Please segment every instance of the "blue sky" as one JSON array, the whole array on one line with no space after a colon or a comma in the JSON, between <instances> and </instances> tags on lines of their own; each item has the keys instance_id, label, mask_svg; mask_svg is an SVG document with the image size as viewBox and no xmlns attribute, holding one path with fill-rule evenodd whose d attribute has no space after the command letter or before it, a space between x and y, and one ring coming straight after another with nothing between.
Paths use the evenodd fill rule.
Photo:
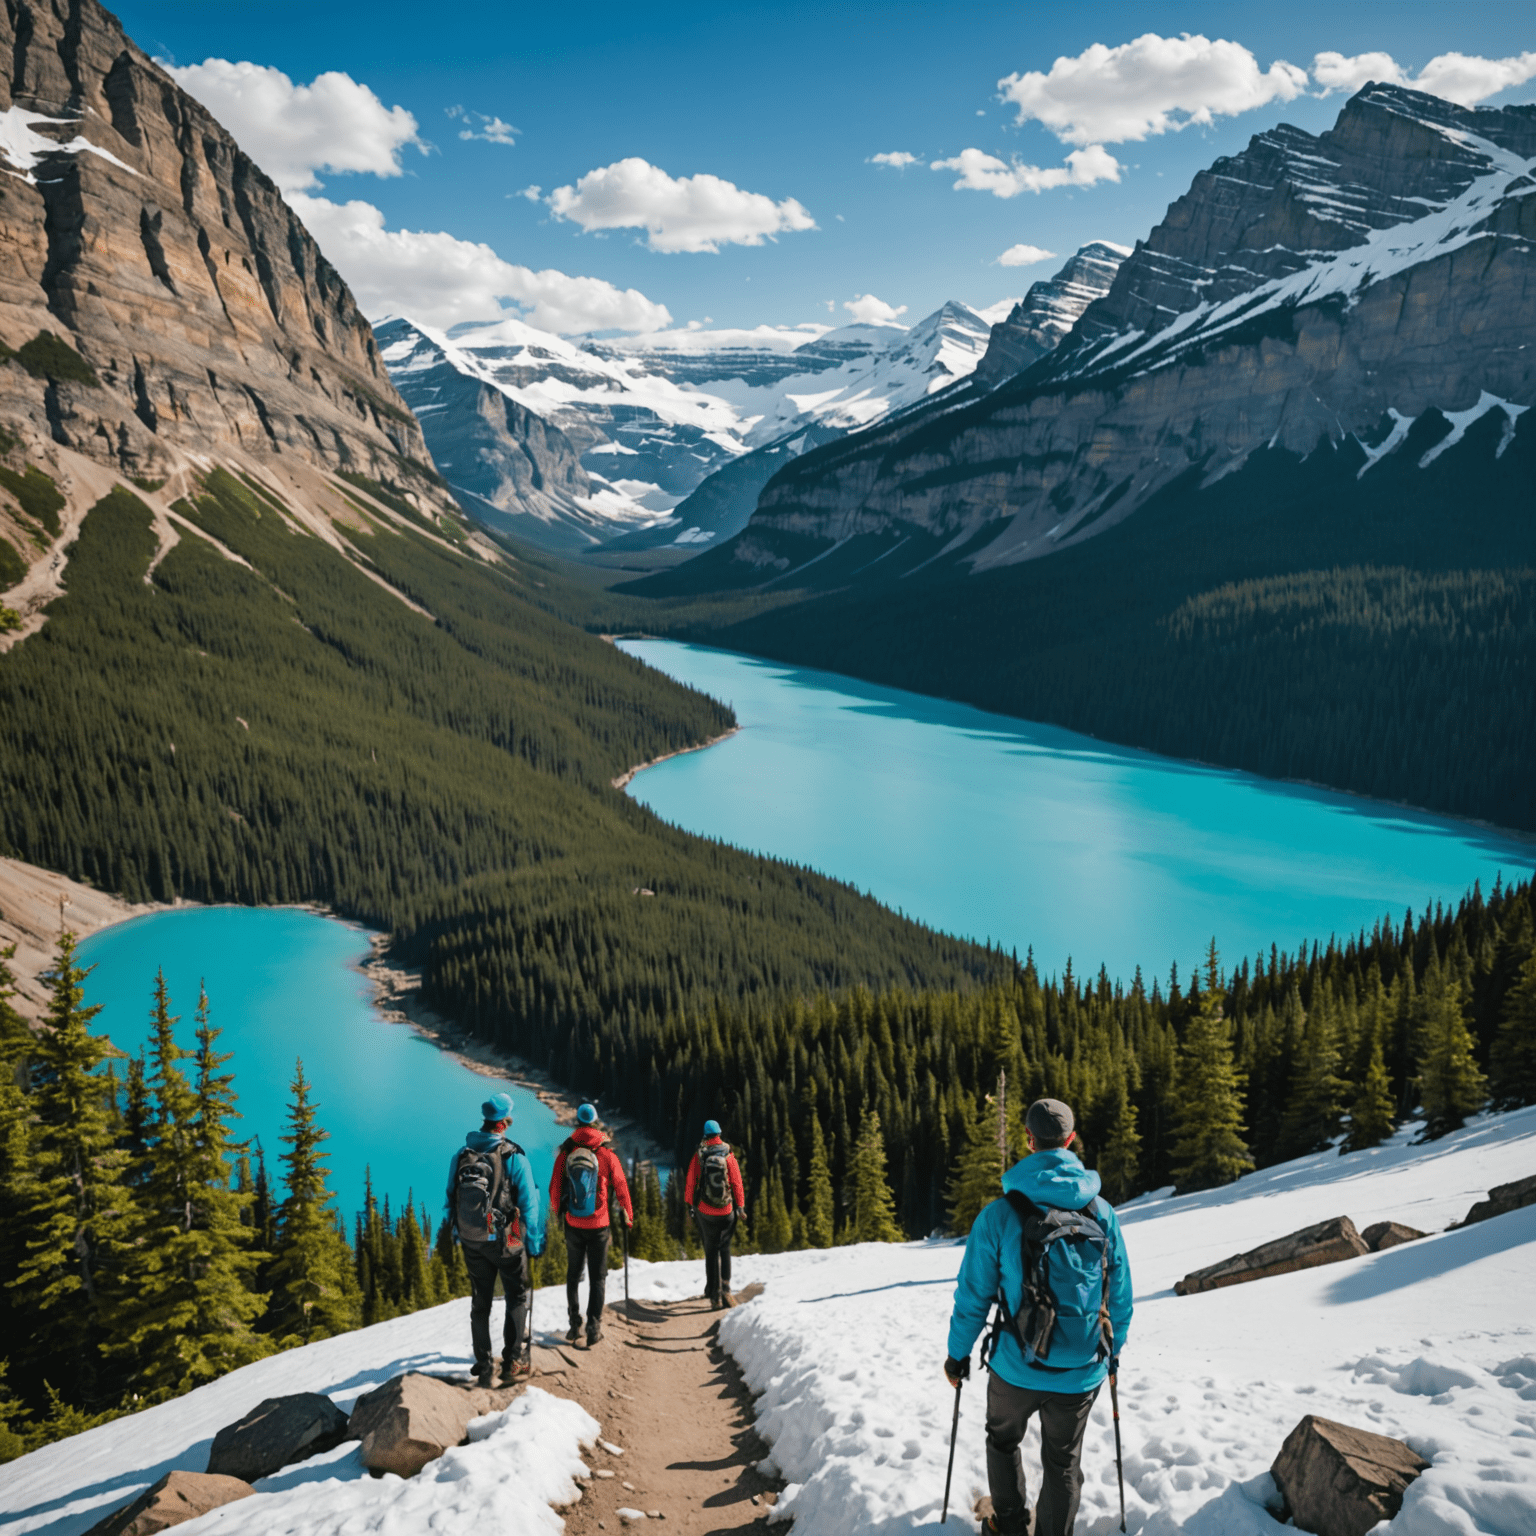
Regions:
<instances>
[{"instance_id":1,"label":"blue sky","mask_svg":"<svg viewBox=\"0 0 1536 1536\"><path fill-rule=\"evenodd\" d=\"M714 327L845 323L858 296L871 295L909 324L951 297L982 306L1024 290L1060 262L1002 267L997 258L1018 245L1065 255L1094 237L1131 243L1157 221L1197 170L1283 119L1317 132L1332 123L1348 89L1321 98L1315 55L1386 53L1410 80L1433 58L1452 52L1500 62L1536 48L1536 10L1528 5L1055 5L705 6L318 4L311 0L133 0L117 8L129 33L150 53L183 69L211 59L261 66L260 71L194 70L185 78L269 171L280 162L295 205L370 310L412 308L444 325L507 302L564 331L704 322ZM1115 51L1151 32L1171 41L1186 33L1235 46L1193 59L1195 81L1164 83L1157 71L1178 63L1173 43L1052 74L1096 45ZM1120 113L1095 71L1125 66L1146 98ZM1490 104L1536 100L1536 78L1489 94L1460 70L1457 88ZM1476 66L1489 83L1536 72L1536 58L1523 66ZM1016 87L1017 100L999 100L999 81L1034 71L1048 79ZM1024 166L1077 182L1035 192ZM1156 131L1197 111L1212 104L1212 122ZM327 71L349 77L309 96L302 89ZM916 158L901 170L870 159L896 151ZM970 150L971 180L995 190L955 189ZM290 101L273 70L300 89Z\"/></svg>"}]
</instances>

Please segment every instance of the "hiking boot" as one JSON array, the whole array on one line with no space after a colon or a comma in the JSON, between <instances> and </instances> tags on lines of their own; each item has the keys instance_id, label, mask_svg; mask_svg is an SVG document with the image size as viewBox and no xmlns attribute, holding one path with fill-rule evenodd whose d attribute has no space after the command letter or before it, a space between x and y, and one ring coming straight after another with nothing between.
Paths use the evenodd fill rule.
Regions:
<instances>
[{"instance_id":1,"label":"hiking boot","mask_svg":"<svg viewBox=\"0 0 1536 1536\"><path fill-rule=\"evenodd\" d=\"M527 1379L531 1373L531 1366L528 1360L520 1355L512 1360L503 1359L501 1366L501 1382L503 1386Z\"/></svg>"},{"instance_id":2,"label":"hiking boot","mask_svg":"<svg viewBox=\"0 0 1536 1536\"><path fill-rule=\"evenodd\" d=\"M1034 1528L1033 1511L1015 1512L1001 1521L995 1513L988 1513L981 1521L981 1531L984 1536L1030 1536Z\"/></svg>"},{"instance_id":3,"label":"hiking boot","mask_svg":"<svg viewBox=\"0 0 1536 1536\"><path fill-rule=\"evenodd\" d=\"M595 1346L603 1337L602 1328L600 1322L594 1321L588 1324L586 1330L586 1343L588 1348Z\"/></svg>"},{"instance_id":4,"label":"hiking boot","mask_svg":"<svg viewBox=\"0 0 1536 1536\"><path fill-rule=\"evenodd\" d=\"M582 1333L582 1324L579 1319L569 1327L564 1336L565 1340L570 1343L575 1344L580 1340Z\"/></svg>"},{"instance_id":5,"label":"hiking boot","mask_svg":"<svg viewBox=\"0 0 1536 1536\"><path fill-rule=\"evenodd\" d=\"M727 1309L732 1308L736 1305L734 1299L728 1290L722 1289L720 1300L720 1309Z\"/></svg>"},{"instance_id":6,"label":"hiking boot","mask_svg":"<svg viewBox=\"0 0 1536 1536\"><path fill-rule=\"evenodd\" d=\"M495 1383L495 1365L493 1361L476 1362L473 1372L473 1381L476 1386L482 1388L492 1388Z\"/></svg>"}]
</instances>

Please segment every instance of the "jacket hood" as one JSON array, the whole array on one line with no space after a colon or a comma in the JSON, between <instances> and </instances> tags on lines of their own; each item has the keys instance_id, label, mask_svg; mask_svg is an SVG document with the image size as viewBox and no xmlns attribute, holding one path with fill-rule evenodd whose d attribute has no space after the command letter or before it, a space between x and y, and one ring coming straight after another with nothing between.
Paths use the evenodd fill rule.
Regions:
<instances>
[{"instance_id":1,"label":"jacket hood","mask_svg":"<svg viewBox=\"0 0 1536 1536\"><path fill-rule=\"evenodd\" d=\"M1087 1169L1070 1149L1058 1148L1035 1153L1018 1162L1003 1175L1003 1189L1019 1192L1038 1205L1071 1210L1080 1209L1100 1193L1101 1181L1097 1173Z\"/></svg>"},{"instance_id":2,"label":"jacket hood","mask_svg":"<svg viewBox=\"0 0 1536 1536\"><path fill-rule=\"evenodd\" d=\"M468 1132L465 1139L465 1145L472 1150L483 1152L491 1151L501 1144L505 1139L501 1134L476 1130Z\"/></svg>"},{"instance_id":3,"label":"jacket hood","mask_svg":"<svg viewBox=\"0 0 1536 1536\"><path fill-rule=\"evenodd\" d=\"M576 1145L594 1149L601 1147L606 1139L606 1133L594 1126L577 1126L571 1131L569 1139Z\"/></svg>"}]
</instances>

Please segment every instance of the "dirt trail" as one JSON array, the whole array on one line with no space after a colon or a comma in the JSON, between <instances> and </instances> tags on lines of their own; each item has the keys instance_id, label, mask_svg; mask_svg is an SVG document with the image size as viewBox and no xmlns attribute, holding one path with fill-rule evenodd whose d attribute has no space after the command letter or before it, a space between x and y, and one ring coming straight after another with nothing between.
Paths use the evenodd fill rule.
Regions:
<instances>
[{"instance_id":1,"label":"dirt trail","mask_svg":"<svg viewBox=\"0 0 1536 1536\"><path fill-rule=\"evenodd\" d=\"M537 1382L549 1392L577 1399L602 1425L602 1440L623 1449L620 1456L594 1445L586 1459L594 1474L579 1503L564 1512L568 1536L612 1535L628 1525L619 1509L661 1514L663 1527L679 1536L709 1536L762 1531L780 1484L755 1469L767 1450L754 1430L751 1400L736 1365L717 1343L719 1315L702 1299L671 1303L635 1302L627 1318L622 1297L605 1312L603 1340L591 1350L560 1346L580 1367ZM564 1315L563 1288L539 1291L537 1303L547 1325L549 1309Z\"/></svg>"}]
</instances>

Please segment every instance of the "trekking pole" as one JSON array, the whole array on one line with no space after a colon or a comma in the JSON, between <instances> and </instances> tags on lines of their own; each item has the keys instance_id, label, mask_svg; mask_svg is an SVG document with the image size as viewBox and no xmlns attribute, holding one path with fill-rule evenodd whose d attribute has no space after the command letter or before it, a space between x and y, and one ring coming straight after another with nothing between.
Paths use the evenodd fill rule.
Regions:
<instances>
[{"instance_id":1,"label":"trekking pole","mask_svg":"<svg viewBox=\"0 0 1536 1536\"><path fill-rule=\"evenodd\" d=\"M964 1379L954 1384L955 1400L949 1450L948 1464L941 1516L941 1526L947 1521L947 1508L950 1495L960 1407L960 1398Z\"/></svg>"},{"instance_id":2,"label":"trekking pole","mask_svg":"<svg viewBox=\"0 0 1536 1536\"><path fill-rule=\"evenodd\" d=\"M1120 1529L1123 1534L1126 1530L1126 1521L1120 1422L1118 1403L1117 1374L1112 1372L1109 1377L1111 1396L1120 1507Z\"/></svg>"},{"instance_id":3,"label":"trekking pole","mask_svg":"<svg viewBox=\"0 0 1536 1536\"><path fill-rule=\"evenodd\" d=\"M527 1288L525 1353L526 1360L531 1372L531 1367L533 1343L533 1312L534 1290L533 1279L530 1272Z\"/></svg>"},{"instance_id":4,"label":"trekking pole","mask_svg":"<svg viewBox=\"0 0 1536 1536\"><path fill-rule=\"evenodd\" d=\"M630 1301L629 1272L629 1256L627 1239L628 1231L628 1224L621 1217L620 1224L623 1259L625 1295L625 1308L626 1316L633 1316Z\"/></svg>"}]
</instances>

